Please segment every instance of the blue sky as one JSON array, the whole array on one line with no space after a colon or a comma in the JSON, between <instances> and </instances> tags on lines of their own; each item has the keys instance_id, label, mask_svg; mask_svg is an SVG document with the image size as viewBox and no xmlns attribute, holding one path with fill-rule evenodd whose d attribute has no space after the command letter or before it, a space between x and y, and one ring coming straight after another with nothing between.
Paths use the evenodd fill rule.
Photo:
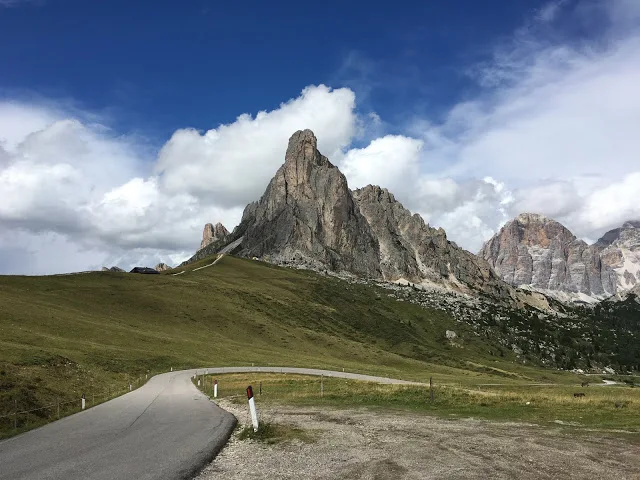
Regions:
<instances>
[{"instance_id":1,"label":"blue sky","mask_svg":"<svg viewBox=\"0 0 640 480\"><path fill-rule=\"evenodd\" d=\"M0 273L50 273L90 269L116 264L126 268L137 264L178 263L198 248L203 223L222 221L230 230L238 223L245 205L258 198L283 160L288 137L297 129L311 128L317 134L320 150L343 170L352 189L371 183L389 188L402 203L465 248L475 251L509 219L526 210L556 218L589 243L627 220L640 218L640 161L640 3L636 0L453 0L449 2L216 2L0 0L0 199Z\"/></svg>"},{"instance_id":2,"label":"blue sky","mask_svg":"<svg viewBox=\"0 0 640 480\"><path fill-rule=\"evenodd\" d=\"M321 4L300 2L128 1L91 2L66 0L44 0L40 2L15 2L14 7L0 10L0 56L3 60L0 86L6 94L28 99L43 97L72 103L82 109L109 115L114 128L140 131L162 142L177 128L189 126L205 130L234 120L239 113L271 110L309 84L323 83L336 87L352 87L363 104L395 124L408 114L447 110L447 106L471 94L477 85L466 70L468 65L489 58L494 44L510 34L545 4L538 0L511 1L507 0L432 2L325 2Z\"/></svg>"}]
</instances>

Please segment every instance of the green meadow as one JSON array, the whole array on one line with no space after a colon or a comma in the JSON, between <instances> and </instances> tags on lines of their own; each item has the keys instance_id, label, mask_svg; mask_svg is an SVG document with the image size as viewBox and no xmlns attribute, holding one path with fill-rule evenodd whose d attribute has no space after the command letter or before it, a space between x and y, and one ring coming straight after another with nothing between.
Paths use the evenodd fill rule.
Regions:
<instances>
[{"instance_id":1,"label":"green meadow","mask_svg":"<svg viewBox=\"0 0 640 480\"><path fill-rule=\"evenodd\" d=\"M7 436L57 418L60 403L62 416L77 410L81 393L85 393L89 406L144 384L145 377L168 370L209 366L274 365L336 369L427 382L430 376L442 390L437 402L466 393L445 394L445 388L456 388L455 392L473 391L474 398L485 394L482 404L493 405L497 398L507 398L494 388L491 395L475 392L487 383L508 383L521 396L513 399L514 405L528 396L528 383L550 383L564 385L568 396L582 379L573 374L523 363L509 352L496 356L497 349L490 339L476 336L471 329L439 311L426 309L390 298L384 289L351 283L311 272L277 267L261 262L225 256L213 267L195 270L212 262L212 258L187 266L185 274L142 275L106 272L34 277L0 275L0 435ZM508 417L528 419L528 411L514 406ZM458 335L456 346L445 339L445 330L454 330ZM631 398L627 413L637 406L636 389L628 388ZM456 403L460 415L473 414ZM14 415L16 410L33 412Z\"/></svg>"}]
</instances>

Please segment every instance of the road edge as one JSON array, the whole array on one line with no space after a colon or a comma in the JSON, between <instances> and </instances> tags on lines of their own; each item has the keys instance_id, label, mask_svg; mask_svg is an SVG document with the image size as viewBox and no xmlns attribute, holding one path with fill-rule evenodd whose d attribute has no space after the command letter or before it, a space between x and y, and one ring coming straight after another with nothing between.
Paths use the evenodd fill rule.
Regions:
<instances>
[{"instance_id":1,"label":"road edge","mask_svg":"<svg viewBox=\"0 0 640 480\"><path fill-rule=\"evenodd\" d=\"M217 428L223 433L210 441L201 451L197 452L195 460L190 468L184 472L180 472L180 478L183 480L191 480L197 477L217 456L220 452L227 444L238 422L234 415L218 406L215 402L209 400L214 406L223 412L223 420Z\"/></svg>"}]
</instances>

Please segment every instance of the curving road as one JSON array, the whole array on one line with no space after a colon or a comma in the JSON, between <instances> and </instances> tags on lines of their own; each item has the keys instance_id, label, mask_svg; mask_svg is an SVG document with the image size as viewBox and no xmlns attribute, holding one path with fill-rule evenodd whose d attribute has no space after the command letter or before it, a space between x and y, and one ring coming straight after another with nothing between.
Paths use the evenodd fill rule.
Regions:
<instances>
[{"instance_id":1,"label":"curving road","mask_svg":"<svg viewBox=\"0 0 640 480\"><path fill-rule=\"evenodd\" d=\"M188 370L155 376L139 389L105 403L34 430L0 442L0 479L97 479L166 479L189 478L210 461L226 442L236 423L232 415L218 407L194 387L189 378L196 372Z\"/></svg>"},{"instance_id":2,"label":"curving road","mask_svg":"<svg viewBox=\"0 0 640 480\"><path fill-rule=\"evenodd\" d=\"M198 373L204 373L206 370L209 374L214 373L222 374L223 373L254 373L258 372L269 373L286 373L307 375L332 377L349 379L354 380L367 381L384 384L424 385L424 383L408 381L396 379L346 372L332 371L317 369L289 367L213 367L215 368L201 369L197 370Z\"/></svg>"},{"instance_id":3,"label":"curving road","mask_svg":"<svg viewBox=\"0 0 640 480\"><path fill-rule=\"evenodd\" d=\"M351 373L301 368L277 367L214 367L209 369L187 370L157 375L140 388L123 396L34 430L0 442L0 479L20 480L25 479L88 479L95 480L128 478L143 479L174 479L191 478L212 459L227 441L237 421L230 413L219 408L193 386L190 379L196 373L241 373L260 372L320 375L390 384L419 384L414 382Z\"/></svg>"}]
</instances>

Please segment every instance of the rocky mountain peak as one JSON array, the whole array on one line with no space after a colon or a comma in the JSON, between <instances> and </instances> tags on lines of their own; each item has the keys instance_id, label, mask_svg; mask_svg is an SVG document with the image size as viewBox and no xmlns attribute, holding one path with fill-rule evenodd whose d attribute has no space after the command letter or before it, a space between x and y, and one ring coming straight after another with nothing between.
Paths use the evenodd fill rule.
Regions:
<instances>
[{"instance_id":1,"label":"rocky mountain peak","mask_svg":"<svg viewBox=\"0 0 640 480\"><path fill-rule=\"evenodd\" d=\"M208 245L217 241L222 240L229 235L229 231L219 222L214 225L210 223L207 223L204 228L200 249L204 248Z\"/></svg>"},{"instance_id":2,"label":"rocky mountain peak","mask_svg":"<svg viewBox=\"0 0 640 480\"><path fill-rule=\"evenodd\" d=\"M288 185L295 186L311 182L311 175L315 167L321 166L334 167L330 163L327 158L321 155L317 148L317 140L314 134L311 130L307 130L297 131L290 137L285 157L284 171L284 175Z\"/></svg>"},{"instance_id":3,"label":"rocky mountain peak","mask_svg":"<svg viewBox=\"0 0 640 480\"><path fill-rule=\"evenodd\" d=\"M230 247L237 255L259 258L273 263L342 273L380 280L418 283L437 288L447 287L470 293L476 290L504 299L513 298L513 289L497 277L486 261L458 247L447 239L444 230L431 228L420 215L410 213L387 189L372 185L353 191L349 189L344 174L317 150L317 139L311 130L300 130L290 137L283 165L277 171L259 201L247 204L240 223L223 243L214 243L194 255L190 262Z\"/></svg>"},{"instance_id":4,"label":"rocky mountain peak","mask_svg":"<svg viewBox=\"0 0 640 480\"><path fill-rule=\"evenodd\" d=\"M640 229L640 220L634 220L630 221L626 221L622 226L622 229Z\"/></svg>"},{"instance_id":5,"label":"rocky mountain peak","mask_svg":"<svg viewBox=\"0 0 640 480\"><path fill-rule=\"evenodd\" d=\"M259 202L247 205L241 222L244 227L242 246L244 255L252 257L267 257L277 263L294 263L340 271L347 271L366 276L379 276L378 245L368 224L356 206L344 175L317 150L317 139L311 130L294 132L289 141L284 163L276 173Z\"/></svg>"},{"instance_id":6,"label":"rocky mountain peak","mask_svg":"<svg viewBox=\"0 0 640 480\"><path fill-rule=\"evenodd\" d=\"M618 287L621 289L630 289L640 284L640 221L627 221L621 227L608 231L596 242L595 247L597 248L604 263L616 272L618 281Z\"/></svg>"},{"instance_id":7,"label":"rocky mountain peak","mask_svg":"<svg viewBox=\"0 0 640 480\"><path fill-rule=\"evenodd\" d=\"M520 215L508 223L482 247L480 255L487 260L501 278L514 286L526 286L549 293L566 293L579 299L581 295L594 298L601 298L615 293L617 288L616 274L606 265L602 263L598 249L594 246L589 246L557 221L537 214L526 213Z\"/></svg>"},{"instance_id":8,"label":"rocky mountain peak","mask_svg":"<svg viewBox=\"0 0 640 480\"><path fill-rule=\"evenodd\" d=\"M387 189L376 185L368 185L362 188L356 189L353 193L357 196L362 197L366 197L375 198L379 202L383 204L393 204L397 202L394 195Z\"/></svg>"},{"instance_id":9,"label":"rocky mountain peak","mask_svg":"<svg viewBox=\"0 0 640 480\"><path fill-rule=\"evenodd\" d=\"M518 215L514 220L525 226L553 222L558 223L553 220L543 215L534 213L529 213L525 212Z\"/></svg>"}]
</instances>

